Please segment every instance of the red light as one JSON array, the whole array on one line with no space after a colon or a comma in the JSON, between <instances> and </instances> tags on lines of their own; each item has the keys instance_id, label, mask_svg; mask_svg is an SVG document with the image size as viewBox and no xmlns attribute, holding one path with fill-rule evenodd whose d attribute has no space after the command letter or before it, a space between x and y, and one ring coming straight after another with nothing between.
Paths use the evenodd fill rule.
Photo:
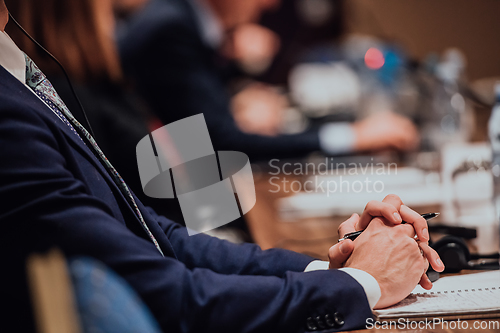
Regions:
<instances>
[{"instance_id":1,"label":"red light","mask_svg":"<svg viewBox=\"0 0 500 333\"><path fill-rule=\"evenodd\" d=\"M375 48L371 48L367 50L367 51L364 58L366 66L369 68L374 70L379 69L384 65L385 61L384 56L381 51Z\"/></svg>"}]
</instances>

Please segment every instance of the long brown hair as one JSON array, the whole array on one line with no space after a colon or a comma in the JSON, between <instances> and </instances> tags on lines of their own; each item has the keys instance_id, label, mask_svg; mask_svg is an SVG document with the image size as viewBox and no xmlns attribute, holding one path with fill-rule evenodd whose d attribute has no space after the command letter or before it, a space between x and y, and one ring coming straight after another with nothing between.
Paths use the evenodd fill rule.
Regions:
<instances>
[{"instance_id":1,"label":"long brown hair","mask_svg":"<svg viewBox=\"0 0 500 333\"><path fill-rule=\"evenodd\" d=\"M105 79L116 81L120 79L122 74L116 47L113 37L114 23L111 0L6 0L7 8L20 24L39 42L55 56L66 68L72 78L82 81ZM31 56L42 70L49 74L55 70L55 65L11 23L7 31L21 49Z\"/></svg>"}]
</instances>

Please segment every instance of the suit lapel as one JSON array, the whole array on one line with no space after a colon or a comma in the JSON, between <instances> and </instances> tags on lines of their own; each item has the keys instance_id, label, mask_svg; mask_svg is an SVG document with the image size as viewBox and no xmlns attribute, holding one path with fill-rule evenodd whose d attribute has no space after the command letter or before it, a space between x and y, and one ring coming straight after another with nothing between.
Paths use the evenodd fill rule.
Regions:
<instances>
[{"instance_id":1,"label":"suit lapel","mask_svg":"<svg viewBox=\"0 0 500 333\"><path fill-rule=\"evenodd\" d=\"M56 115L52 109L48 106L28 87L19 82L17 79L12 79L9 85L18 86L15 90L22 94L23 101L34 107L36 111L42 114L45 118L49 118L52 123L64 134L73 147L89 160L95 168L99 170L100 173L107 182L109 186L121 193L106 169L94 154L91 147L88 147L83 138L81 138L72 131L70 127L61 120L58 115ZM0 77L1 80L5 79L5 77Z\"/></svg>"},{"instance_id":2,"label":"suit lapel","mask_svg":"<svg viewBox=\"0 0 500 333\"><path fill-rule=\"evenodd\" d=\"M102 164L99 158L94 155L92 148L87 146L80 137L75 134L68 125L65 124L54 111L43 102L30 88L23 84L9 73L0 65L0 82L4 83L5 94L18 95L20 102L33 109L47 119L59 129L65 135L71 146L88 159L91 163L99 172L115 195L117 201L122 201L120 206L126 208L128 216L140 224L138 217L124 196L107 170ZM151 223L148 218L146 222L156 238L158 238L158 227L157 223Z\"/></svg>"}]
</instances>

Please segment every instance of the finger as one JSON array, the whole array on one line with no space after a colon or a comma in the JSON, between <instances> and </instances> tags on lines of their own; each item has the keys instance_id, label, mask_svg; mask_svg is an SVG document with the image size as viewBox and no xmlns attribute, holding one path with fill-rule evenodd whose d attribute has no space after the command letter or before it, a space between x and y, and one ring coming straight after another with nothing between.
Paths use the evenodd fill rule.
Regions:
<instances>
[{"instance_id":1,"label":"finger","mask_svg":"<svg viewBox=\"0 0 500 333\"><path fill-rule=\"evenodd\" d=\"M430 290L432 289L433 285L431 281L429 279L425 273L424 273L421 278L420 282L419 283L423 289Z\"/></svg>"},{"instance_id":2,"label":"finger","mask_svg":"<svg viewBox=\"0 0 500 333\"><path fill-rule=\"evenodd\" d=\"M381 201L392 205L399 211L401 206L403 203L400 197L394 194L389 194Z\"/></svg>"},{"instance_id":3,"label":"finger","mask_svg":"<svg viewBox=\"0 0 500 333\"><path fill-rule=\"evenodd\" d=\"M371 220L375 217L383 217L387 220L394 224L399 224L402 222L402 218L399 213L397 209L393 204L376 201L370 201L366 206L356 226L356 230L363 230L367 227Z\"/></svg>"},{"instance_id":4,"label":"finger","mask_svg":"<svg viewBox=\"0 0 500 333\"><path fill-rule=\"evenodd\" d=\"M405 205L401 205L400 212L402 217L406 223L413 225L416 233L420 241L428 242L429 238L429 235L427 221L418 213L414 211Z\"/></svg>"},{"instance_id":5,"label":"finger","mask_svg":"<svg viewBox=\"0 0 500 333\"><path fill-rule=\"evenodd\" d=\"M426 273L423 273L422 275L419 283L421 287L427 290L429 290L431 289L433 285L429 278L428 277Z\"/></svg>"},{"instance_id":6,"label":"finger","mask_svg":"<svg viewBox=\"0 0 500 333\"><path fill-rule=\"evenodd\" d=\"M347 239L331 247L328 254L329 259L330 263L329 267L330 269L341 268L349 257L354 249L354 245L352 240Z\"/></svg>"},{"instance_id":7,"label":"finger","mask_svg":"<svg viewBox=\"0 0 500 333\"><path fill-rule=\"evenodd\" d=\"M421 254L423 258L423 268L424 266L423 270L425 274L429 268L429 261L425 257L422 250L420 250L421 252Z\"/></svg>"},{"instance_id":8,"label":"finger","mask_svg":"<svg viewBox=\"0 0 500 333\"><path fill-rule=\"evenodd\" d=\"M425 257L421 248L420 251L423 257L423 273L419 282L419 283L423 288L428 290L432 288L432 283L428 277L426 273L429 268L429 263L427 259Z\"/></svg>"},{"instance_id":9,"label":"finger","mask_svg":"<svg viewBox=\"0 0 500 333\"><path fill-rule=\"evenodd\" d=\"M414 239L416 234L415 235L415 231L412 225L406 224L400 224L402 225L397 225L393 227L397 229L401 234L411 238Z\"/></svg>"},{"instance_id":10,"label":"finger","mask_svg":"<svg viewBox=\"0 0 500 333\"><path fill-rule=\"evenodd\" d=\"M419 246L420 248L423 252L425 257L429 262L433 269L438 272L442 272L445 268L445 267L439 256L440 255L425 242L419 242Z\"/></svg>"},{"instance_id":11,"label":"finger","mask_svg":"<svg viewBox=\"0 0 500 333\"><path fill-rule=\"evenodd\" d=\"M339 239L344 237L344 235L348 233L354 232L356 231L355 227L359 220L359 215L355 213L348 219L339 226L338 231Z\"/></svg>"}]
</instances>

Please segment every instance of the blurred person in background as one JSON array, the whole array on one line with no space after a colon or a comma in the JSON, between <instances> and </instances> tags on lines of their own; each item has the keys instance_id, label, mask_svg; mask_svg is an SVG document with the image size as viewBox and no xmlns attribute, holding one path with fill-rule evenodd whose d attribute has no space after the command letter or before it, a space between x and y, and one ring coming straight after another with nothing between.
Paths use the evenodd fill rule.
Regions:
<instances>
[{"instance_id":1,"label":"blurred person in background","mask_svg":"<svg viewBox=\"0 0 500 333\"><path fill-rule=\"evenodd\" d=\"M259 76L260 80L276 85L287 85L290 72L293 66L302 60L311 49L321 45L328 54L326 61L339 60L332 57L331 53L339 54L338 46L345 32L344 11L344 0L289 0L283 2L276 10L264 12L258 23L273 31L281 41L281 46L269 68Z\"/></svg>"},{"instance_id":2,"label":"blurred person in background","mask_svg":"<svg viewBox=\"0 0 500 333\"><path fill-rule=\"evenodd\" d=\"M345 0L290 0L284 1L278 10L264 13L259 23L276 33L281 41L281 47L271 66L257 78L262 82L286 87L295 108L303 118L314 123L345 120L354 121L391 111L412 119L420 127L423 139L419 148L426 149L426 129L424 125L428 113L441 113L428 104L429 97L421 92L427 88L433 92L438 89L432 87L426 88L422 82L421 71L414 70L420 66L405 51L405 47L379 32L380 36L349 33L346 17L352 9Z\"/></svg>"},{"instance_id":3,"label":"blurred person in background","mask_svg":"<svg viewBox=\"0 0 500 333\"><path fill-rule=\"evenodd\" d=\"M87 114L100 147L109 159L117 168L144 203L155 208L156 211L177 221L182 222L182 215L176 202L172 200L165 200L150 198L144 195L142 189L137 168L136 153L136 145L140 140L154 129L161 126L160 121L149 112L146 105L124 82L114 37L115 23L111 1L58 1L42 2L35 0L8 1L10 11L23 27L58 59L66 69L73 80L75 90ZM8 31L16 43L29 54L49 79L75 116L84 124L78 104L60 68L43 52L15 27L11 26ZM60 16L60 10L68 15Z\"/></svg>"},{"instance_id":4,"label":"blurred person in background","mask_svg":"<svg viewBox=\"0 0 500 333\"><path fill-rule=\"evenodd\" d=\"M274 122L270 129L258 130L261 116L255 111L231 112L231 101L225 78L219 68L227 59L221 57L223 45L228 36L243 26L257 21L263 12L279 5L279 0L153 0L145 2L141 0L139 6L132 7L136 10L121 27L118 33L121 59L127 75L133 78L138 90L158 117L166 124L199 113L204 114L216 150L236 150L246 152L253 160L274 158L299 157L315 151L322 151L328 155L332 155L391 148L406 151L418 146L418 133L410 120L389 112L375 115L353 124L341 123L329 123L297 134L279 135L274 124L282 116L265 111L264 121ZM255 90L233 99L233 107L243 109L259 94L259 103L282 106L283 102L273 97L259 86ZM257 104L246 108L253 110L262 108ZM122 0L116 0L118 5Z\"/></svg>"},{"instance_id":5,"label":"blurred person in background","mask_svg":"<svg viewBox=\"0 0 500 333\"><path fill-rule=\"evenodd\" d=\"M227 84L232 95L230 109L236 124L240 130L246 133L270 136L276 136L282 131L285 113L290 104L281 89L256 81L252 78L268 69L280 46L280 39L273 31L255 23L245 23L238 26L226 34L220 53L229 60L232 65Z\"/></svg>"}]
</instances>

